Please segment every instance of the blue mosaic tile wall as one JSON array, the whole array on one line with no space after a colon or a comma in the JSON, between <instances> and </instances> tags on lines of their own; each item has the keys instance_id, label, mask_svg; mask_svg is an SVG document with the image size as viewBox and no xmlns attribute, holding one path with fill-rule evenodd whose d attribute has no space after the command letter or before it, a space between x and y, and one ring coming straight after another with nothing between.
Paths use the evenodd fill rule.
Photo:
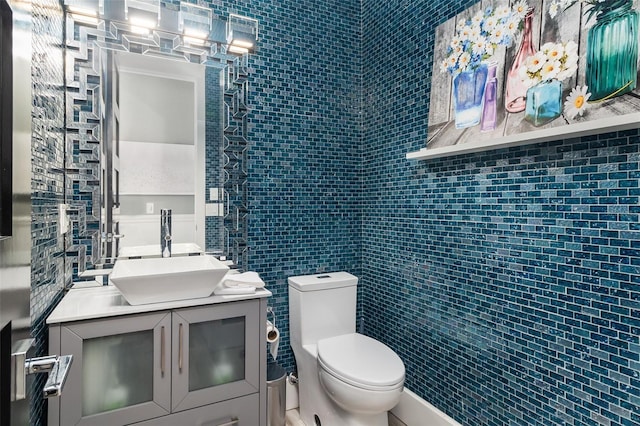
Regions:
<instances>
[{"instance_id":1,"label":"blue mosaic tile wall","mask_svg":"<svg viewBox=\"0 0 640 426\"><path fill-rule=\"evenodd\" d=\"M296 368L289 344L287 276L327 271L344 270L360 275L361 218L360 139L360 3L354 0L344 1L282 1L277 4L264 0L245 1L212 1L208 3L217 15L224 16L235 13L258 19L260 24L257 51L250 59L249 92L249 269L259 272L274 295L269 302L276 312L276 323L281 332L278 360L289 372Z\"/></svg>"},{"instance_id":2,"label":"blue mosaic tile wall","mask_svg":"<svg viewBox=\"0 0 640 426\"><path fill-rule=\"evenodd\" d=\"M269 2L261 2L261 39L251 75L250 107L249 199L250 211L249 224L249 268L259 271L274 294L269 303L274 307L282 338L279 358L284 367L292 371L294 362L288 336L288 295L287 276L342 270L360 275L361 220L360 163L361 148L360 127L360 2L337 0L320 2L308 0L281 2L277 8Z\"/></svg>"},{"instance_id":3,"label":"blue mosaic tile wall","mask_svg":"<svg viewBox=\"0 0 640 426\"><path fill-rule=\"evenodd\" d=\"M465 425L640 425L640 164L639 130L607 134L428 161L405 160L405 153L423 148L426 140L432 48L435 27L475 2L417 0L363 1L363 75L364 105L363 162L364 203L362 240L365 332L392 346L407 365L407 387Z\"/></svg>"},{"instance_id":4,"label":"blue mosaic tile wall","mask_svg":"<svg viewBox=\"0 0 640 426\"><path fill-rule=\"evenodd\" d=\"M64 253L65 239L58 236L58 204L64 202L64 138L63 19L62 10L58 0L33 0L32 6L32 184L31 303L32 336L36 339L36 356L46 355L48 351L46 317L58 302L70 272L65 270ZM45 400L34 397L31 402L31 425L44 424ZM31 395L40 395L46 376L35 379Z\"/></svg>"}]
</instances>

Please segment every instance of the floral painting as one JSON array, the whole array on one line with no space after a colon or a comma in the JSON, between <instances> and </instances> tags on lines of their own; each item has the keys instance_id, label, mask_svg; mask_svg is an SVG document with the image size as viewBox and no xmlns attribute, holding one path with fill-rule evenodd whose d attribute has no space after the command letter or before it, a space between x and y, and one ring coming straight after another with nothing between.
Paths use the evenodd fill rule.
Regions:
<instances>
[{"instance_id":1,"label":"floral painting","mask_svg":"<svg viewBox=\"0 0 640 426\"><path fill-rule=\"evenodd\" d=\"M520 141L550 139L556 136L571 136L573 128L595 132L611 122L622 122L621 117L640 112L640 92L638 86L638 28L640 24L637 0L521 0L506 2L495 0L481 2L439 26L436 31L432 77L427 150L468 144L492 146L501 140Z\"/></svg>"}]
</instances>

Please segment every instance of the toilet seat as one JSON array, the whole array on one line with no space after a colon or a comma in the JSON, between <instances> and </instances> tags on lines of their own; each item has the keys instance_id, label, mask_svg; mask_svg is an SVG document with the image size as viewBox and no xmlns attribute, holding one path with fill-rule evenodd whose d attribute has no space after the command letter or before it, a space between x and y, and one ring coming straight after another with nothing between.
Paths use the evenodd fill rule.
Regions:
<instances>
[{"instance_id":1,"label":"toilet seat","mask_svg":"<svg viewBox=\"0 0 640 426\"><path fill-rule=\"evenodd\" d=\"M368 390L383 391L404 386L405 368L403 362L395 352L379 341L357 333L351 333L321 340L317 342L318 363L326 372L353 386Z\"/></svg>"}]
</instances>

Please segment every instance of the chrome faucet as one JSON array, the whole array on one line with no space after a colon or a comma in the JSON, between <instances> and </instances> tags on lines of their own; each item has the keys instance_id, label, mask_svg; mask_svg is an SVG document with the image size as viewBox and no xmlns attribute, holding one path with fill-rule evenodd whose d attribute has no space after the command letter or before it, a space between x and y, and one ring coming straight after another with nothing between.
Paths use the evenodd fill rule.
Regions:
<instances>
[{"instance_id":1,"label":"chrome faucet","mask_svg":"<svg viewBox=\"0 0 640 426\"><path fill-rule=\"evenodd\" d=\"M161 246L161 257L171 257L171 238L172 240L171 231L171 209L161 209L161 236L160 240Z\"/></svg>"}]
</instances>

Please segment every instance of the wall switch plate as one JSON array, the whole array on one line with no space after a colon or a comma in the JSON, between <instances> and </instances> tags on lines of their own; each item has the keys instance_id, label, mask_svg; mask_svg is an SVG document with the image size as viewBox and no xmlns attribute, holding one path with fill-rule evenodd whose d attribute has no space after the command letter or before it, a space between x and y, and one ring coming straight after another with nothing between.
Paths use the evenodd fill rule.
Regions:
<instances>
[{"instance_id":1,"label":"wall switch plate","mask_svg":"<svg viewBox=\"0 0 640 426\"><path fill-rule=\"evenodd\" d=\"M149 214L153 214L154 212L154 203L150 202L147 202L146 205L146 213Z\"/></svg>"},{"instance_id":2,"label":"wall switch plate","mask_svg":"<svg viewBox=\"0 0 640 426\"><path fill-rule=\"evenodd\" d=\"M207 203L205 206L205 216L208 217L220 217L224 216L224 205L221 203Z\"/></svg>"},{"instance_id":3,"label":"wall switch plate","mask_svg":"<svg viewBox=\"0 0 640 426\"><path fill-rule=\"evenodd\" d=\"M58 211L59 215L58 219L59 223L58 230L59 230L58 235L64 235L70 231L71 225L70 219L68 214L69 204L58 204Z\"/></svg>"}]
</instances>

